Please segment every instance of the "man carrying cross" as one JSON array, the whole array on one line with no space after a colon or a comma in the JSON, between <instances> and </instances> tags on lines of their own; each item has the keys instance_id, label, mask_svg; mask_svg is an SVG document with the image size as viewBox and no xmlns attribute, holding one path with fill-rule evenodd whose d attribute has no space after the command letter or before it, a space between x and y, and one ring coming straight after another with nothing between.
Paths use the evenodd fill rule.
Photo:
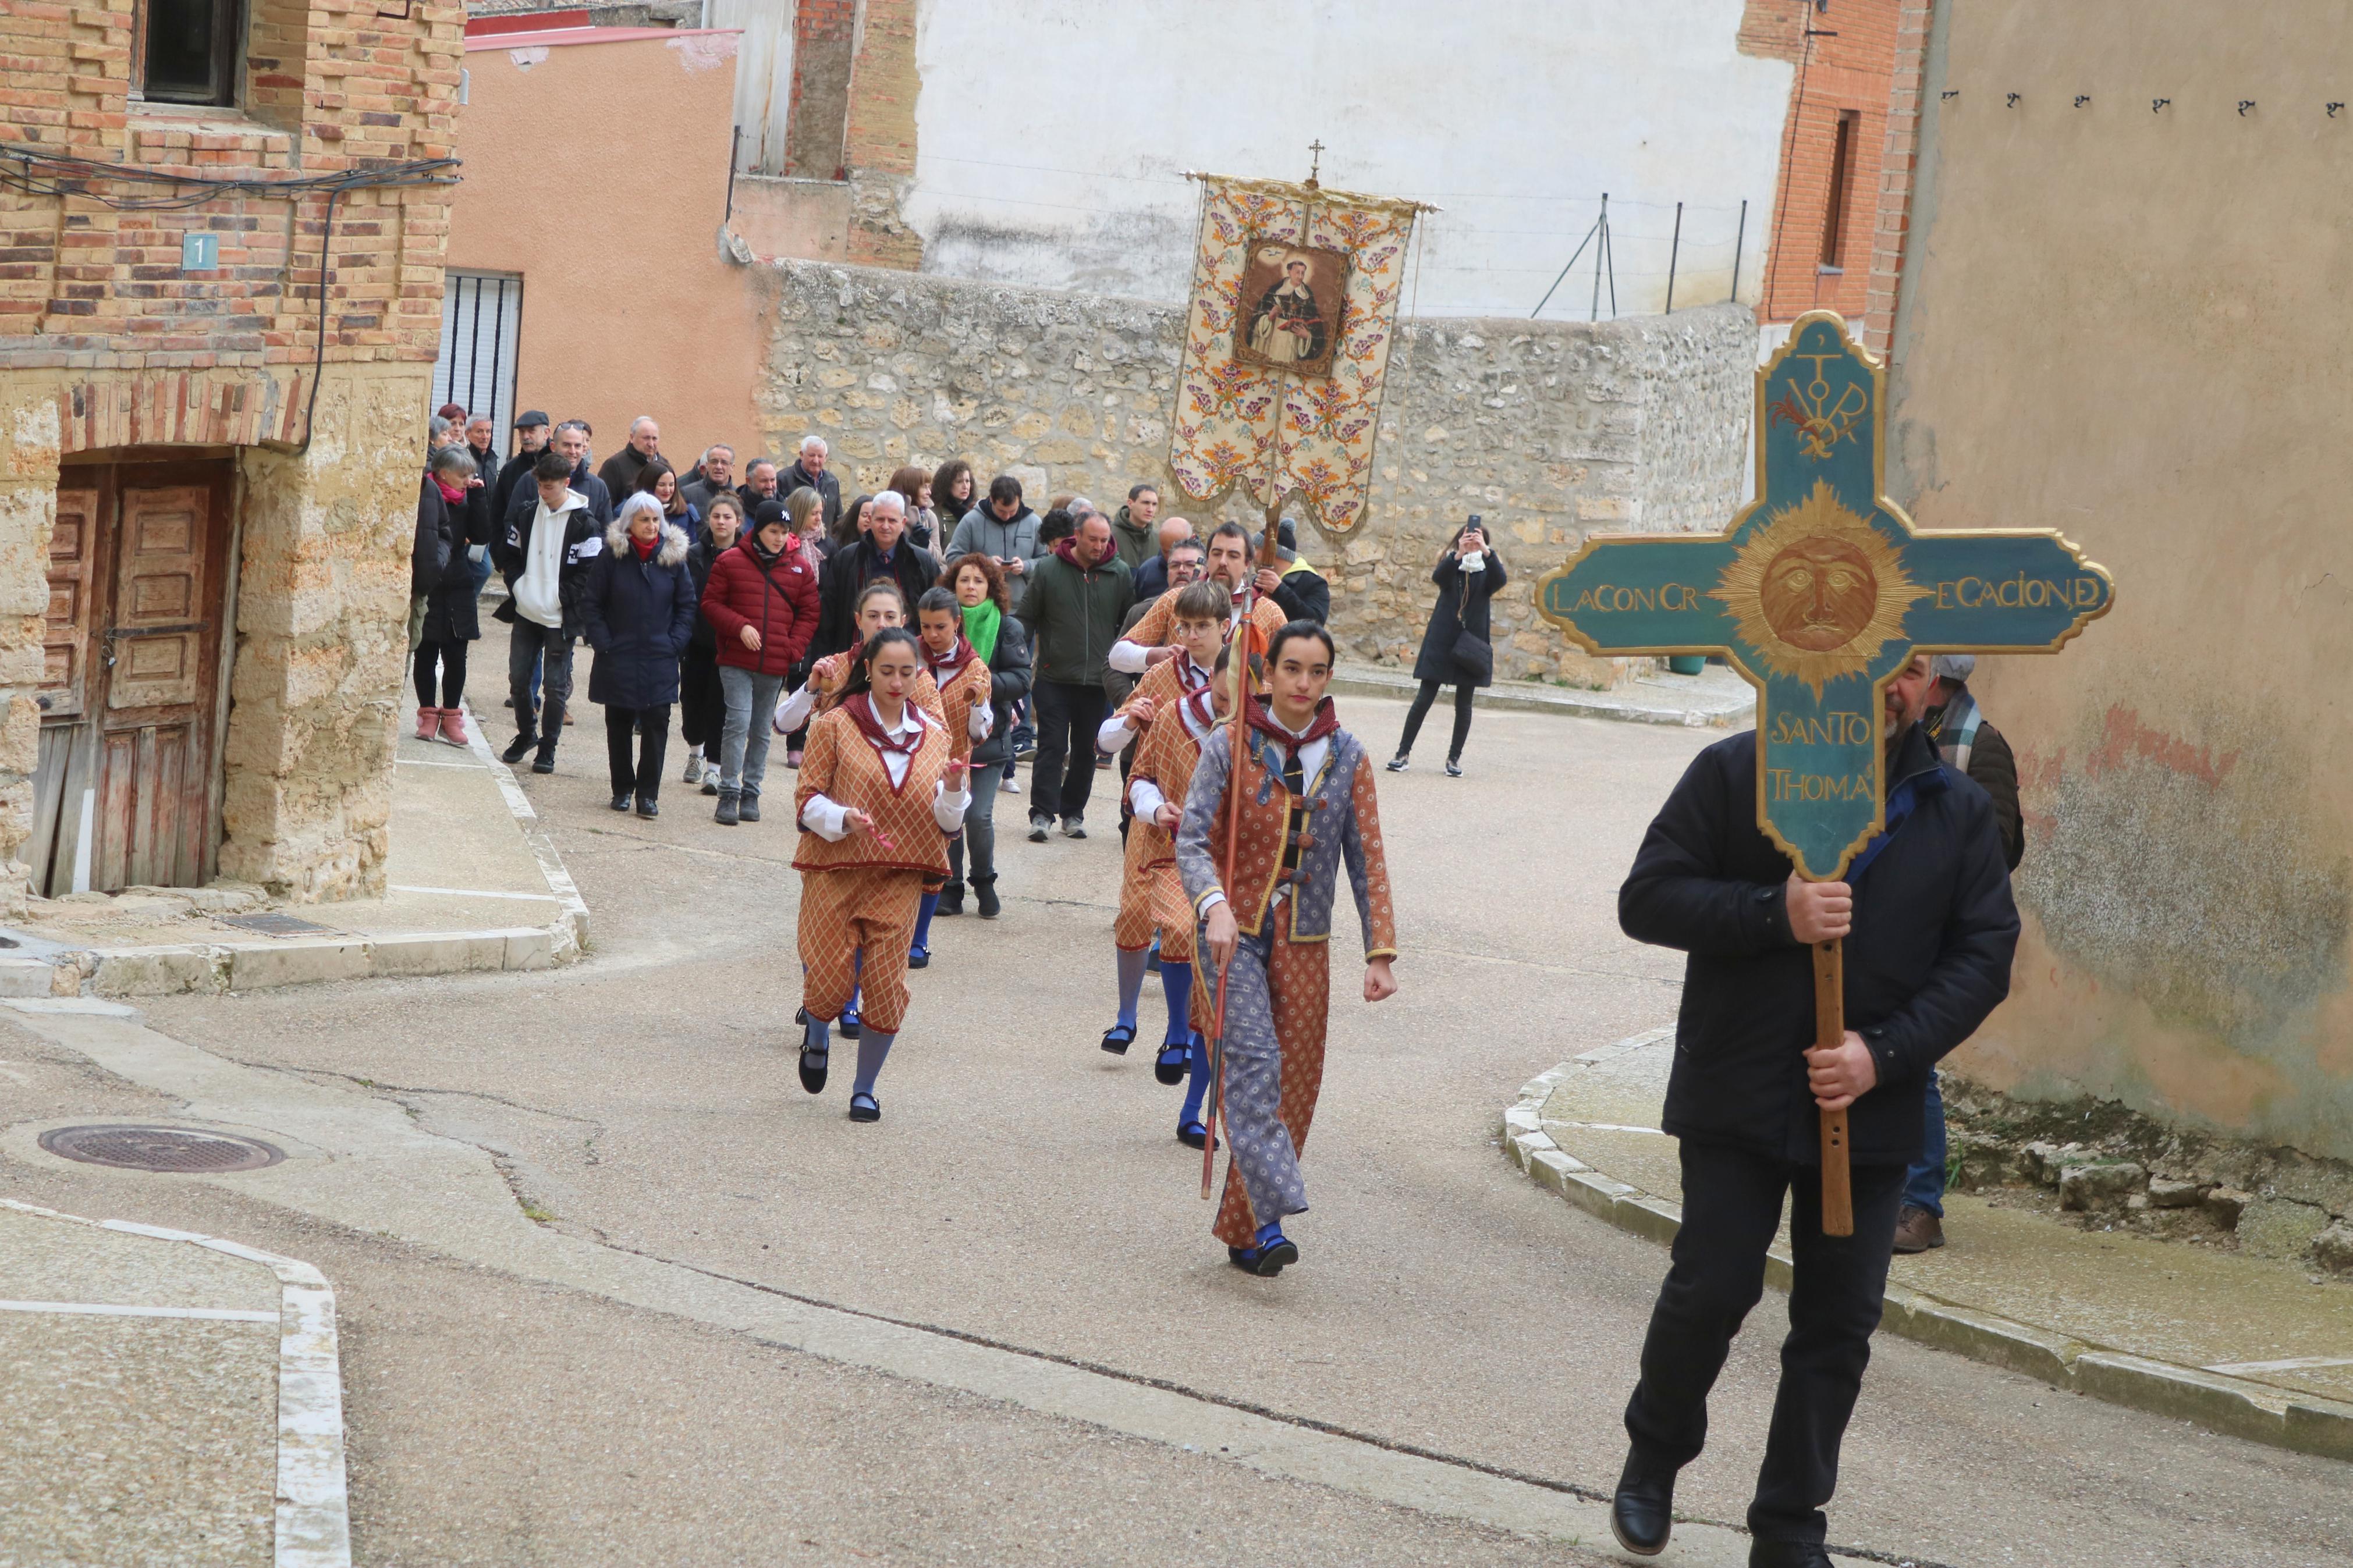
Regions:
<instances>
[{"instance_id":1,"label":"man carrying cross","mask_svg":"<svg viewBox=\"0 0 2353 1568\"><path fill-rule=\"evenodd\" d=\"M1628 1551L1654 1554L1667 1544L1675 1473L1702 1451L1706 1399L1741 1321L1760 1298L1766 1257L1788 1193L1794 1270L1781 1378L1749 1522L1752 1568L1826 1568L1824 1506L1835 1489L1838 1454L1879 1320L1905 1173L1922 1147L1924 1078L2005 997L2019 927L1993 807L1983 791L1944 764L1890 681L1881 722L1887 787L1886 829L1856 856L1843 881L1806 881L1757 826L1757 732L1746 731L1700 753L1651 824L1620 896L1620 923L1630 936L1689 953L1662 1129L1680 1139L1683 1212L1625 1417L1632 1446L1612 1507L1613 1530ZM1818 1110L1848 1110L1853 1234L1823 1235ZM1838 1047L1814 1049L1815 996L1810 944L1843 938L1847 1028Z\"/></svg>"}]
</instances>

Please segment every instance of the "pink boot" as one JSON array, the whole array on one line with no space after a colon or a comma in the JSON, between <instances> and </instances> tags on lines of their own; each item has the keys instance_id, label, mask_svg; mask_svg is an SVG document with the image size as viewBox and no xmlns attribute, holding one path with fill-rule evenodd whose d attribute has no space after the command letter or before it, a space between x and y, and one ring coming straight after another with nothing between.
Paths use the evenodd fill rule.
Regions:
<instances>
[{"instance_id":1,"label":"pink boot","mask_svg":"<svg viewBox=\"0 0 2353 1568\"><path fill-rule=\"evenodd\" d=\"M430 741L438 739L442 710L436 708L420 707L417 710L417 727L415 737L421 741Z\"/></svg>"},{"instance_id":2,"label":"pink boot","mask_svg":"<svg viewBox=\"0 0 2353 1568\"><path fill-rule=\"evenodd\" d=\"M469 746L469 741L465 731L462 710L456 708L438 710L438 733L437 738L446 743L460 747Z\"/></svg>"}]
</instances>

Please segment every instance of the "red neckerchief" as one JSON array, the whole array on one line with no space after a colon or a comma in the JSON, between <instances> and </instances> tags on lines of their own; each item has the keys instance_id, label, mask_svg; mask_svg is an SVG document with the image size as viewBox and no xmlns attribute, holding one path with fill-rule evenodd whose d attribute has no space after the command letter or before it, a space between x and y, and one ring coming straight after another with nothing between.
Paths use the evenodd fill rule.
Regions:
<instances>
[{"instance_id":1,"label":"red neckerchief","mask_svg":"<svg viewBox=\"0 0 2353 1568\"><path fill-rule=\"evenodd\" d=\"M840 706L869 742L883 752L896 752L912 756L923 740L925 718L922 710L911 699L906 702L906 713L913 721L912 731L903 738L894 737L886 731L875 711L869 693L861 692L845 700Z\"/></svg>"},{"instance_id":2,"label":"red neckerchief","mask_svg":"<svg viewBox=\"0 0 2353 1568\"><path fill-rule=\"evenodd\" d=\"M1286 752L1293 752L1308 743L1335 732L1339 727L1334 704L1330 696L1321 700L1306 734L1294 735L1278 721L1260 698L1253 694L1248 698L1247 721L1250 727L1266 735Z\"/></svg>"},{"instance_id":3,"label":"red neckerchief","mask_svg":"<svg viewBox=\"0 0 2353 1568\"><path fill-rule=\"evenodd\" d=\"M1188 652L1180 647L1176 661L1178 668L1176 674L1181 694L1187 696L1206 689L1211 685L1212 676L1193 660Z\"/></svg>"},{"instance_id":4,"label":"red neckerchief","mask_svg":"<svg viewBox=\"0 0 2353 1568\"><path fill-rule=\"evenodd\" d=\"M924 656L934 676L935 684L944 689L953 680L965 666L978 656L964 633L959 632L955 645L948 654L935 658L932 656L928 643L924 644Z\"/></svg>"},{"instance_id":5,"label":"red neckerchief","mask_svg":"<svg viewBox=\"0 0 2353 1568\"><path fill-rule=\"evenodd\" d=\"M1215 714L1215 691L1211 686L1206 684L1180 700L1180 709L1190 717L1192 731L1197 737L1204 738L1214 730L1217 721Z\"/></svg>"}]
</instances>

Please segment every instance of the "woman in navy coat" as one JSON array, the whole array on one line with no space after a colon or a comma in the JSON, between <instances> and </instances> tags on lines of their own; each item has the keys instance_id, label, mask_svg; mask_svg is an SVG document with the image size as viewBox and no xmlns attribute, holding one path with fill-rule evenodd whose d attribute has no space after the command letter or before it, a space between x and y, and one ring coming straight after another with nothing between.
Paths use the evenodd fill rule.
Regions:
<instances>
[{"instance_id":1,"label":"woman in navy coat","mask_svg":"<svg viewBox=\"0 0 2353 1568\"><path fill-rule=\"evenodd\" d=\"M641 817L655 817L672 705L679 696L679 661L691 641L698 597L686 561L690 546L685 531L666 520L660 501L640 491L627 499L605 533L603 552L591 563L583 598L583 626L596 655L589 683L589 700L604 706L615 812L635 809ZM631 754L633 735L638 740L634 765Z\"/></svg>"}]
</instances>

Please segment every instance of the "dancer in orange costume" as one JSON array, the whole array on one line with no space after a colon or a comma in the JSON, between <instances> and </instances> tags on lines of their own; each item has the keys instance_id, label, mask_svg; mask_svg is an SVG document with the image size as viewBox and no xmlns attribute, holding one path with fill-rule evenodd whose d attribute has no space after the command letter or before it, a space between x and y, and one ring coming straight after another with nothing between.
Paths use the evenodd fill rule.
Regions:
<instances>
[{"instance_id":1,"label":"dancer in orange costume","mask_svg":"<svg viewBox=\"0 0 2353 1568\"><path fill-rule=\"evenodd\" d=\"M1251 598L1250 592L1255 571L1249 553L1249 532L1230 521L1214 530L1208 542L1208 580L1223 586L1228 597L1223 616L1225 637L1230 639L1232 626L1242 616L1247 602L1251 621L1267 639L1284 624L1285 616L1271 597ZM1177 618L1176 600L1181 589L1171 589L1158 599L1112 649L1108 657L1112 668L1139 676L1152 665L1176 657L1174 632Z\"/></svg>"},{"instance_id":2,"label":"dancer in orange costume","mask_svg":"<svg viewBox=\"0 0 2353 1568\"><path fill-rule=\"evenodd\" d=\"M1266 700L1248 699L1243 757L1234 759L1231 725L1217 731L1202 746L1176 837L1176 859L1185 888L1202 921L1201 944L1223 977L1224 1005L1219 1086L1232 1156L1215 1229L1237 1268L1272 1276L1300 1257L1281 1222L1309 1207L1298 1161L1320 1088L1329 1004L1328 956L1333 900L1343 871L1356 904L1367 954L1363 995L1374 1003L1396 994L1394 922L1371 766L1362 745L1340 725L1327 696L1334 650L1328 632L1303 620L1287 625L1270 641ZM1239 821L1229 861L1230 789L1239 793Z\"/></svg>"},{"instance_id":3,"label":"dancer in orange costume","mask_svg":"<svg viewBox=\"0 0 2353 1568\"><path fill-rule=\"evenodd\" d=\"M881 1119L874 1084L904 1018L907 1004L906 953L923 889L946 876L944 835L959 831L970 798L965 785L965 763L954 758L946 729L912 700L923 660L917 637L903 628L881 628L861 642L860 658L837 704L812 724L795 796L802 839L793 865L804 874L798 935L804 972L802 1083L813 1094L825 1087L829 1050L828 1029L862 985L866 1005L849 1113L854 1121Z\"/></svg>"},{"instance_id":4,"label":"dancer in orange costume","mask_svg":"<svg viewBox=\"0 0 2353 1568\"><path fill-rule=\"evenodd\" d=\"M1122 710L1104 723L1095 741L1100 752L1113 755L1142 735L1127 786L1134 819L1127 836L1118 917L1114 924L1119 1012L1101 1041L1103 1050L1124 1055L1138 1032L1138 1006L1149 944L1157 933L1168 1022L1155 1069L1161 1082L1184 1082L1196 1047L1189 1013L1194 948L1193 916L1175 871L1173 831L1212 714L1229 704L1229 695L1213 696L1212 668L1220 666L1220 641L1227 628L1228 592L1220 583L1201 581L1178 589L1173 631L1177 656L1152 664ZM1190 1143L1188 1131L1197 1129L1203 1073L1198 1073L1177 1135Z\"/></svg>"}]
</instances>

